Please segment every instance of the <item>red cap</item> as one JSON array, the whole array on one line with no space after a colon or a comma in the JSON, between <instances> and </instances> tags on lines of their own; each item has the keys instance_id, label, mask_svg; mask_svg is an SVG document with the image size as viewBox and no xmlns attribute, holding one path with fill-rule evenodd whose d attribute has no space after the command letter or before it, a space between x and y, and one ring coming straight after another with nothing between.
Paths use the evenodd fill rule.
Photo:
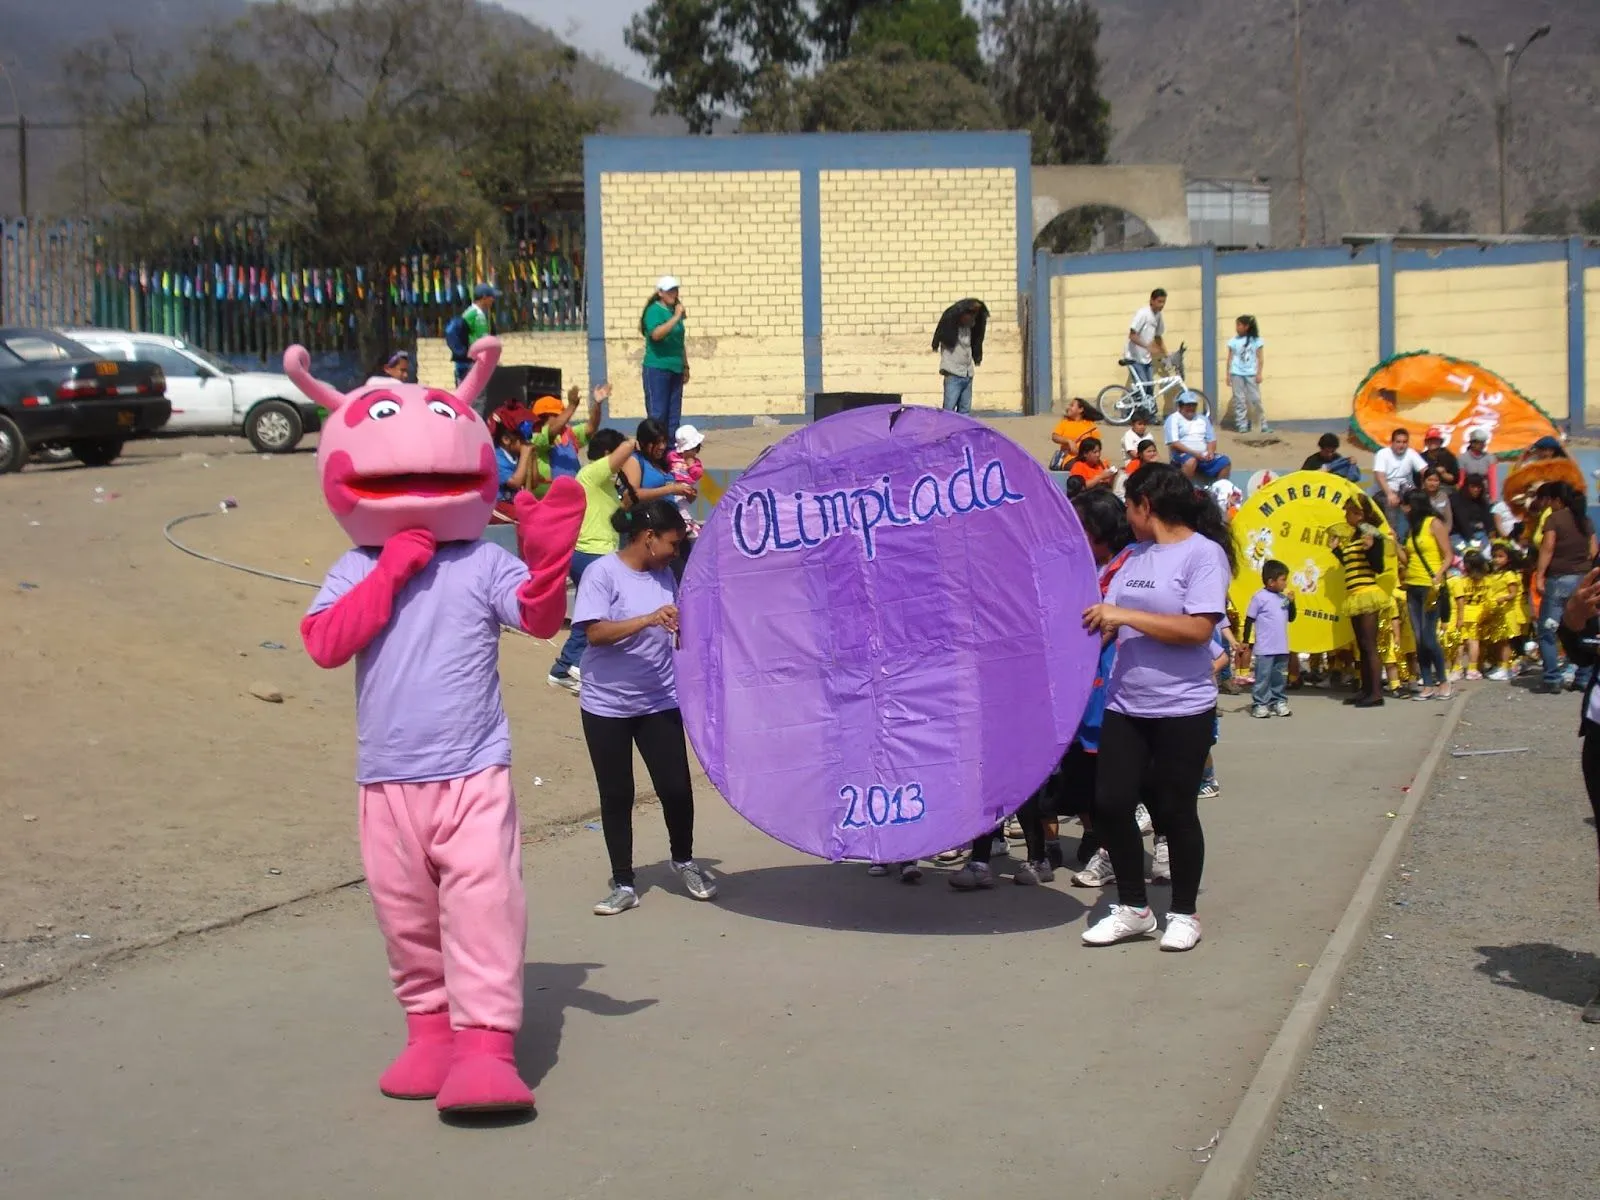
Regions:
<instances>
[{"instance_id":1,"label":"red cap","mask_svg":"<svg viewBox=\"0 0 1600 1200\"><path fill-rule=\"evenodd\" d=\"M1447 440L1443 431L1440 427L1432 426L1427 429L1424 437L1424 441L1437 439L1442 441Z\"/></svg>"}]
</instances>

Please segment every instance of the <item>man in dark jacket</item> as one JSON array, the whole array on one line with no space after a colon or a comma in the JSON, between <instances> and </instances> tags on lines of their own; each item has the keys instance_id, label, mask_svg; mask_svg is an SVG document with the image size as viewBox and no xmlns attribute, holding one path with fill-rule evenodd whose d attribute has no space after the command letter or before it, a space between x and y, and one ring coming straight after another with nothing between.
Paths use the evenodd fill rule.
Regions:
<instances>
[{"instance_id":1,"label":"man in dark jacket","mask_svg":"<svg viewBox=\"0 0 1600 1200\"><path fill-rule=\"evenodd\" d=\"M931 348L940 354L940 372L943 379L943 406L946 410L970 414L974 368L982 364L982 349L988 314L987 308L980 300L968 298L957 302L943 313L935 331Z\"/></svg>"},{"instance_id":2,"label":"man in dark jacket","mask_svg":"<svg viewBox=\"0 0 1600 1200\"><path fill-rule=\"evenodd\" d=\"M1310 456L1305 460L1301 469L1309 471L1327 471L1353 482L1359 482L1361 477L1360 467L1346 456L1339 453L1340 441L1334 433L1325 433L1319 439L1317 452Z\"/></svg>"}]
</instances>

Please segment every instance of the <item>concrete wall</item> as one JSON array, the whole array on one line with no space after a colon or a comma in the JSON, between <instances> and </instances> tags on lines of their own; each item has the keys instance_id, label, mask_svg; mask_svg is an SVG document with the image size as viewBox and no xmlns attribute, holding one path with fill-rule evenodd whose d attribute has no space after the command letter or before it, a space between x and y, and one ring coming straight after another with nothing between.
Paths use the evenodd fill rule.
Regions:
<instances>
[{"instance_id":1,"label":"concrete wall","mask_svg":"<svg viewBox=\"0 0 1600 1200\"><path fill-rule=\"evenodd\" d=\"M1141 218L1163 245L1182 246L1191 243L1185 173L1181 166L1037 166L1032 169L1033 204L1032 211L1034 239L1057 215L1085 205L1107 205L1121 208Z\"/></svg>"},{"instance_id":2,"label":"concrete wall","mask_svg":"<svg viewBox=\"0 0 1600 1200\"><path fill-rule=\"evenodd\" d=\"M820 175L822 319L821 364L824 391L897 391L916 404L942 404L942 383L930 338L941 314L952 302L968 295L983 299L990 309L983 362L974 381L975 408L1021 411L1023 375L1022 337L1018 318L1017 183L1015 171L995 168L957 169L821 171ZM962 213L960 225L952 226L951 213Z\"/></svg>"},{"instance_id":3,"label":"concrete wall","mask_svg":"<svg viewBox=\"0 0 1600 1200\"><path fill-rule=\"evenodd\" d=\"M1025 134L968 134L746 136L697 138L590 138L584 144L588 251L589 366L593 377L608 376L614 388L611 414L623 419L643 415L638 317L658 275L671 273L682 280L691 375L684 397L684 419L713 424L762 414L803 420L816 391L900 392L915 402L936 403L942 398L936 358L928 347L940 313L955 300L976 295L989 305L991 317L974 397L978 408L1021 411L1025 366L1019 296L1026 291L1031 257L1029 141Z\"/></svg>"},{"instance_id":4,"label":"concrete wall","mask_svg":"<svg viewBox=\"0 0 1600 1200\"><path fill-rule=\"evenodd\" d=\"M500 336L503 346L501 362L505 365L535 365L558 368L563 372L563 387L579 386L587 404L589 381L587 359L588 334L581 332L540 332L536 333L511 333ZM417 346L417 374L420 382L449 390L454 387L454 373L448 349L442 338L419 339Z\"/></svg>"},{"instance_id":5,"label":"concrete wall","mask_svg":"<svg viewBox=\"0 0 1600 1200\"><path fill-rule=\"evenodd\" d=\"M1395 351L1426 350L1481 362L1511 383L1554 418L1564 418L1568 411L1568 369L1567 270L1565 262L1397 271L1395 279Z\"/></svg>"},{"instance_id":6,"label":"concrete wall","mask_svg":"<svg viewBox=\"0 0 1600 1200\"><path fill-rule=\"evenodd\" d=\"M1055 411L1061 411L1067 399L1078 395L1092 401L1104 386L1126 382L1127 369L1116 364L1124 353L1133 314L1148 302L1150 292L1159 287L1169 292L1164 312L1167 348L1172 351L1187 342L1186 369L1197 388L1204 354L1202 315L1202 271L1198 265L1063 275L1052 280L1050 331L1056 344Z\"/></svg>"},{"instance_id":7,"label":"concrete wall","mask_svg":"<svg viewBox=\"0 0 1600 1200\"><path fill-rule=\"evenodd\" d=\"M1262 398L1269 421L1317 419L1348 413L1355 385L1379 359L1379 272L1376 264L1282 271L1226 272L1227 258L1219 263L1214 346L1222 412L1229 406L1227 341L1235 335L1235 320L1241 313L1256 316L1265 346Z\"/></svg>"},{"instance_id":8,"label":"concrete wall","mask_svg":"<svg viewBox=\"0 0 1600 1200\"><path fill-rule=\"evenodd\" d=\"M1600 266L1590 266L1583 272L1583 290L1585 298L1585 378L1587 403L1590 423L1600 422Z\"/></svg>"}]
</instances>

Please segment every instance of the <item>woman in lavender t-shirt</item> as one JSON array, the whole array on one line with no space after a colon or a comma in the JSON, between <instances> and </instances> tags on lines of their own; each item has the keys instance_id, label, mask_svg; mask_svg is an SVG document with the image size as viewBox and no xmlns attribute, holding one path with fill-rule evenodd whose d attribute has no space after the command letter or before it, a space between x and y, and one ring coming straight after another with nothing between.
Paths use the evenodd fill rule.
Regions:
<instances>
[{"instance_id":1,"label":"woman in lavender t-shirt","mask_svg":"<svg viewBox=\"0 0 1600 1200\"><path fill-rule=\"evenodd\" d=\"M1232 541L1215 504L1172 466L1152 462L1127 482L1127 516L1138 542L1107 593L1106 602L1085 611L1084 625L1118 641L1107 695L1094 806L1094 826L1112 862L1119 902L1082 936L1087 945L1107 945L1146 936L1159 927L1146 896L1143 847L1134 809L1146 797L1169 848L1172 894L1162 950L1187 951L1200 941L1201 931L1195 914L1205 847L1196 803L1206 758L1213 744L1217 696L1210 645L1216 625L1224 616L1234 560Z\"/></svg>"},{"instance_id":2,"label":"woman in lavender t-shirt","mask_svg":"<svg viewBox=\"0 0 1600 1200\"><path fill-rule=\"evenodd\" d=\"M614 915L639 905L634 883L632 810L634 805L633 748L637 746L660 801L669 837L672 866L693 898L710 901L717 894L713 877L693 860L694 808L684 729L676 693L673 654L677 631L676 582L670 568L686 534L684 519L670 500L659 499L617 511L611 519L622 540L621 549L595 561L582 574L571 623L588 635L582 659L581 721L599 790L603 834L612 870L611 893L593 908L597 915Z\"/></svg>"}]
</instances>

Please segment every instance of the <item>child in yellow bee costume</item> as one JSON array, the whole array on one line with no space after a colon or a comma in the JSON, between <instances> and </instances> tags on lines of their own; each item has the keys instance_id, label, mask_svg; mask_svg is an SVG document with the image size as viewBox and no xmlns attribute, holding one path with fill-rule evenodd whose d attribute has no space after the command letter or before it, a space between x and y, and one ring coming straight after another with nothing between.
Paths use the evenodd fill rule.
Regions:
<instances>
[{"instance_id":1,"label":"child in yellow bee costume","mask_svg":"<svg viewBox=\"0 0 1600 1200\"><path fill-rule=\"evenodd\" d=\"M1481 653L1483 617L1490 563L1487 556L1475 548L1469 547L1463 555L1464 573L1460 578L1460 626L1465 679L1480 680L1485 656Z\"/></svg>"},{"instance_id":2,"label":"child in yellow bee costume","mask_svg":"<svg viewBox=\"0 0 1600 1200\"><path fill-rule=\"evenodd\" d=\"M1491 679L1507 682L1513 678L1513 661L1526 638L1529 624L1522 574L1513 547L1506 542L1495 542L1491 552L1491 567L1483 582L1483 603L1479 631L1486 661L1493 661L1495 665L1486 675Z\"/></svg>"}]
</instances>

